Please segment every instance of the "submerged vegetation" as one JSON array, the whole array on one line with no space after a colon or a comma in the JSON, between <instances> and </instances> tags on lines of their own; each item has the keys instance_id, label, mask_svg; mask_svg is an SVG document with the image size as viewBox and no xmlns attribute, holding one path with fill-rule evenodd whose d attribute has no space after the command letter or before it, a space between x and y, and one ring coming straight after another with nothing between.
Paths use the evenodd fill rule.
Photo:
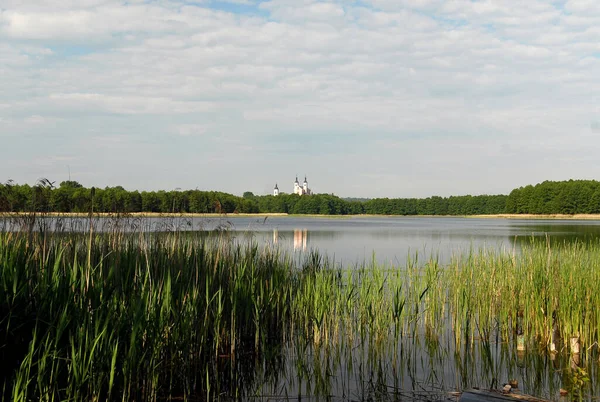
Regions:
<instances>
[{"instance_id":1,"label":"submerged vegetation","mask_svg":"<svg viewBox=\"0 0 600 402\"><path fill-rule=\"evenodd\" d=\"M582 396L599 387L597 365L600 336L600 243L553 244L533 241L519 250L494 251L484 249L457 256L445 267L432 258L421 262L417 254L401 266L381 266L373 262L354 267L341 267L314 251L299 259L270 247L250 243L244 246L232 242L227 231L208 237L176 231L159 233L113 231L84 234L26 230L0 233L0 348L2 392L4 400L159 400L177 398L196 400L231 399L261 395L346 395L352 386L362 399L382 399L415 388L416 371L430 373L428 390L460 390L469 386L490 386L515 374L515 364L534 368L522 374L525 385L535 392L555 396L560 386L568 389ZM447 372L449 363L456 374L450 384L435 375L436 366ZM567 362L554 371L551 359ZM515 347L525 348L530 354L514 354ZM580 347L580 353L571 353L573 341Z\"/></svg>"}]
</instances>

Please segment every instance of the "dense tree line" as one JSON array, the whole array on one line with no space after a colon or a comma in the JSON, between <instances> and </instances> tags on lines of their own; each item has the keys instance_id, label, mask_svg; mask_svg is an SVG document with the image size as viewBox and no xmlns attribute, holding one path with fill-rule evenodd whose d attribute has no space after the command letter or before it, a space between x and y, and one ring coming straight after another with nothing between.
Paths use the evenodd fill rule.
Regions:
<instances>
[{"instance_id":1,"label":"dense tree line","mask_svg":"<svg viewBox=\"0 0 600 402\"><path fill-rule=\"evenodd\" d=\"M98 189L85 188L80 184L73 181L64 181L56 188L53 183L46 180L40 180L35 186L19 185L10 182L0 185L0 211L27 212L73 212L86 213L91 211L98 212L125 213L141 212L174 213L259 213L256 202L226 193L211 191L190 190L184 191L127 191L121 186Z\"/></svg>"},{"instance_id":2,"label":"dense tree line","mask_svg":"<svg viewBox=\"0 0 600 402\"><path fill-rule=\"evenodd\" d=\"M310 214L339 215L360 214L364 213L363 205L359 202L348 202L336 196L327 194L316 194L308 196L301 196L294 194L288 194L282 193L277 196L268 195L266 196L255 196L250 193L246 193L246 197L257 203L259 212L263 212L297 214Z\"/></svg>"},{"instance_id":3,"label":"dense tree line","mask_svg":"<svg viewBox=\"0 0 600 402\"><path fill-rule=\"evenodd\" d=\"M75 212L86 213L92 210L96 212L128 213L139 212L172 213L257 213L319 214L339 215L362 214L411 215L464 215L509 213L554 214L600 213L600 182L588 180L573 180L558 182L547 181L536 185L517 188L508 195L491 195L414 198L381 198L366 200L350 200L327 194L317 194L310 196L300 196L292 194L257 196L250 192L244 193L243 197L221 192L196 190L176 191L128 191L119 186L93 189L84 187L76 181L64 181L57 186L43 178L35 186L17 184L10 181L0 185L0 211L27 212Z\"/></svg>"},{"instance_id":4,"label":"dense tree line","mask_svg":"<svg viewBox=\"0 0 600 402\"><path fill-rule=\"evenodd\" d=\"M507 213L523 214L595 214L600 213L600 182L593 180L571 180L559 182L545 181L534 186L530 185L514 189L509 195L506 201L506 209Z\"/></svg>"},{"instance_id":5,"label":"dense tree line","mask_svg":"<svg viewBox=\"0 0 600 402\"><path fill-rule=\"evenodd\" d=\"M364 203L364 213L371 214L406 215L466 215L489 214L500 214L505 212L506 195L483 195L475 196L467 195L461 196L441 197L437 196L420 199L413 198L409 199L373 199Z\"/></svg>"},{"instance_id":6,"label":"dense tree line","mask_svg":"<svg viewBox=\"0 0 600 402\"><path fill-rule=\"evenodd\" d=\"M128 191L119 186L101 189L86 188L76 181L65 181L56 186L53 182L43 179L33 186L16 184L10 181L0 185L0 211L25 212L73 212L86 213L91 211L98 212L125 213L143 212L166 213L255 213L321 214L336 215L365 214L414 215L449 215L494 214L504 212L506 196L489 196L433 197L422 199L395 199L345 200L333 195L325 194L317 194L310 196L300 196L293 194L287 194L260 196L247 192L241 197L221 192L193 190L181 191Z\"/></svg>"}]
</instances>

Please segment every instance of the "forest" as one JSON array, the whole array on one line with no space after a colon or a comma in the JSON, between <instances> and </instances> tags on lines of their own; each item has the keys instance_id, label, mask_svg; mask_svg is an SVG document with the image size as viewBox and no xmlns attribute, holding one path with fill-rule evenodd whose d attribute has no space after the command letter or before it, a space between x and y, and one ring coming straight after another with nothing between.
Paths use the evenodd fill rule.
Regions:
<instances>
[{"instance_id":1,"label":"forest","mask_svg":"<svg viewBox=\"0 0 600 402\"><path fill-rule=\"evenodd\" d=\"M595 214L600 213L600 182L593 180L569 180L559 182L545 181L534 186L530 185L514 189L509 195L506 201L506 212L513 214Z\"/></svg>"},{"instance_id":2,"label":"forest","mask_svg":"<svg viewBox=\"0 0 600 402\"><path fill-rule=\"evenodd\" d=\"M309 196L299 196L294 194L266 195L256 195L246 191L242 197L218 191L186 190L180 191L129 191L120 186L101 188L87 188L75 181L63 181L58 186L46 179L40 179L35 185L19 184L9 181L0 185L0 212L52 212L65 213L69 212L84 213L94 212L115 213L133 213L142 212L179 214L184 213L268 213L346 215L363 214L386 215L446 215L513 214L559 214L600 213L600 182L590 180L548 181L515 189L508 195L470 195L443 197L435 196L424 198L378 198L366 200L346 200L331 194L317 194Z\"/></svg>"}]
</instances>

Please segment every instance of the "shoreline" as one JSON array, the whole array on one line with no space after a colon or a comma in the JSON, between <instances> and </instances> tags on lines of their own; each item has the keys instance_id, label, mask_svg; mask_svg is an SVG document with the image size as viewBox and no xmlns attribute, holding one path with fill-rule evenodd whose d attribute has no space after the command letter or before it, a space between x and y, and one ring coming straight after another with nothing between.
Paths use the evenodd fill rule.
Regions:
<instances>
[{"instance_id":1,"label":"shoreline","mask_svg":"<svg viewBox=\"0 0 600 402\"><path fill-rule=\"evenodd\" d=\"M93 217L121 217L144 218L186 218L205 217L209 218L216 217L268 217L272 216L276 217L285 216L292 216L285 213L233 213L229 214L225 213L221 214L217 213L162 213L146 212L124 213L116 213L94 212ZM45 213L41 212L36 212L36 216L64 217L87 218L91 215L89 213L69 212L49 212ZM0 217L17 217L33 215L35 213L29 212L0 212Z\"/></svg>"},{"instance_id":2,"label":"shoreline","mask_svg":"<svg viewBox=\"0 0 600 402\"><path fill-rule=\"evenodd\" d=\"M600 220L600 214L496 214L494 215L469 215L463 217L474 218L506 219L515 219L538 220Z\"/></svg>"},{"instance_id":3,"label":"shoreline","mask_svg":"<svg viewBox=\"0 0 600 402\"><path fill-rule=\"evenodd\" d=\"M483 214L473 215L394 215L374 214L340 215L300 214L276 213L225 213L221 214L217 213L165 213L138 212L134 213L94 213L94 217L121 217L144 218L248 218L256 217L261 218L275 217L302 218L344 219L355 218L412 218L416 219L423 218L456 218L497 219L551 220L600 220L600 214L574 214L570 215L564 214L493 214L487 215ZM38 213L35 216L86 218L89 217L89 213L64 212ZM23 217L35 214L30 212L1 212L0 217Z\"/></svg>"}]
</instances>

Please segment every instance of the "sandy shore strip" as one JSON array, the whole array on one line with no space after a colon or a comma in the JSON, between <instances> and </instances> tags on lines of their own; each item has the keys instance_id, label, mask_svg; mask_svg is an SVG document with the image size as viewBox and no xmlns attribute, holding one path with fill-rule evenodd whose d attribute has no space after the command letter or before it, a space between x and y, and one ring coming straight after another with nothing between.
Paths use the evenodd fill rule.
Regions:
<instances>
[{"instance_id":1,"label":"sandy shore strip","mask_svg":"<svg viewBox=\"0 0 600 402\"><path fill-rule=\"evenodd\" d=\"M544 219L567 220L600 220L600 214L498 214L494 215L470 215L465 217L476 218L486 218L509 219Z\"/></svg>"}]
</instances>

